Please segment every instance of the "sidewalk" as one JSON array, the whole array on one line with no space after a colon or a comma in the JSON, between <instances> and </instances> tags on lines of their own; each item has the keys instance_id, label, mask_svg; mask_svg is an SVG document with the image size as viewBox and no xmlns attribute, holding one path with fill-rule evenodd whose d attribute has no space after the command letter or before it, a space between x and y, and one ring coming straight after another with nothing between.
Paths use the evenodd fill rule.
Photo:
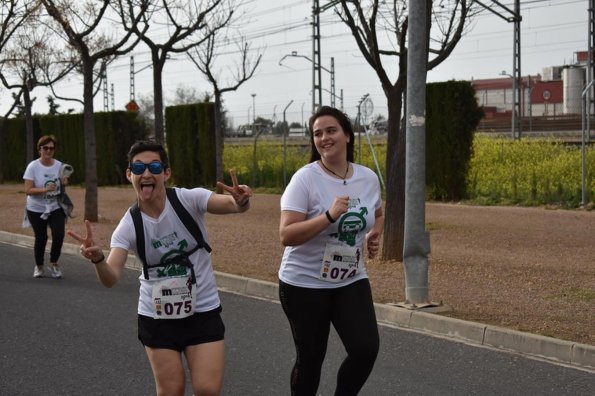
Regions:
<instances>
[{"instance_id":1,"label":"sidewalk","mask_svg":"<svg viewBox=\"0 0 595 396\"><path fill-rule=\"evenodd\" d=\"M447 317L417 310L411 310L384 304L375 304L377 320L380 324L419 331L472 344L506 350L522 354L566 364L578 368L589 370L595 370L595 346L583 344L527 333ZM278 300L277 284L224 273L216 272L217 283L220 289L224 291L273 300ZM29 247L33 247L33 237L0 231L0 242ZM79 255L79 246L65 243L63 247L63 254ZM130 255L126 267L140 270L141 266L134 255Z\"/></svg>"}]
</instances>

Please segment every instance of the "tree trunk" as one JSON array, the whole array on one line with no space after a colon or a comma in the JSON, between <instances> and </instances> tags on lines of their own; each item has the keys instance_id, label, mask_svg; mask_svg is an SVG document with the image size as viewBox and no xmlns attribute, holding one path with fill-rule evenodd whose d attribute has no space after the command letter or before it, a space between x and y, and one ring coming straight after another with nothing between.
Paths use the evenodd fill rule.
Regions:
<instances>
[{"instance_id":1,"label":"tree trunk","mask_svg":"<svg viewBox=\"0 0 595 396\"><path fill-rule=\"evenodd\" d=\"M388 132L386 162L386 168L387 174L385 218L382 256L383 260L392 260L403 261L404 220L405 208L405 132L401 127L402 96L403 90L398 84L387 92L388 116Z\"/></svg>"},{"instance_id":2,"label":"tree trunk","mask_svg":"<svg viewBox=\"0 0 595 396\"><path fill-rule=\"evenodd\" d=\"M0 144L0 184L4 184L4 170L3 172L6 155L6 144ZM0 142L5 142L4 133L4 123L5 119L0 117Z\"/></svg>"},{"instance_id":3,"label":"tree trunk","mask_svg":"<svg viewBox=\"0 0 595 396\"><path fill-rule=\"evenodd\" d=\"M26 156L26 164L30 163L34 158L35 147L33 126L32 107L32 103L29 90L25 85L23 88L23 96L25 112L26 140L26 148L25 152Z\"/></svg>"},{"instance_id":4,"label":"tree trunk","mask_svg":"<svg viewBox=\"0 0 595 396\"><path fill-rule=\"evenodd\" d=\"M215 98L215 157L216 165L216 180L223 181L224 176L223 165L224 137L224 131L222 127L221 95L221 93L216 89L214 94Z\"/></svg>"},{"instance_id":5,"label":"tree trunk","mask_svg":"<svg viewBox=\"0 0 595 396\"><path fill-rule=\"evenodd\" d=\"M160 61L158 55L158 48L152 51L154 97L154 127L155 139L158 143L163 144L165 143L164 134L164 115L162 75L163 66L164 62Z\"/></svg>"},{"instance_id":6,"label":"tree trunk","mask_svg":"<svg viewBox=\"0 0 595 396\"><path fill-rule=\"evenodd\" d=\"M83 90L84 112L84 130L85 152L85 208L84 219L93 222L98 222L98 196L97 183L98 185L97 170L96 139L94 120L93 89L93 69L94 65L92 61L88 59L83 59L83 77L84 81Z\"/></svg>"}]
</instances>

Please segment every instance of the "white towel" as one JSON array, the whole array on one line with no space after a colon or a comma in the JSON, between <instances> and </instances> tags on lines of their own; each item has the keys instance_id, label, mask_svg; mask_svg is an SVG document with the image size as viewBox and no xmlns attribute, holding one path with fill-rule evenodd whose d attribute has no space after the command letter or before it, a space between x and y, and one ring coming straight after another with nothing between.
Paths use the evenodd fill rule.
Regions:
<instances>
[{"instance_id":1,"label":"white towel","mask_svg":"<svg viewBox=\"0 0 595 396\"><path fill-rule=\"evenodd\" d=\"M47 204L45 206L45 211L41 214L40 218L45 220L48 219L51 212L51 206Z\"/></svg>"}]
</instances>

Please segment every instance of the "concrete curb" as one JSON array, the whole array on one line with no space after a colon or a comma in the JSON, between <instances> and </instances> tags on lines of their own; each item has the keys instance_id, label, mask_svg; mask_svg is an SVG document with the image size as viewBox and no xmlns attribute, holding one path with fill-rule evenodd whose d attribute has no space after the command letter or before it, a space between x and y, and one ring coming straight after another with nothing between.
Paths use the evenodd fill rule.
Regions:
<instances>
[{"instance_id":1,"label":"concrete curb","mask_svg":"<svg viewBox=\"0 0 595 396\"><path fill-rule=\"evenodd\" d=\"M479 345L487 346L519 353L554 361L589 370L595 369L595 346L557 339L458 319L420 311L410 310L404 308L383 304L375 303L376 316L379 323L415 330ZM249 296L274 300L278 300L278 284L215 271L217 281L219 289ZM33 247L33 237L0 231L0 242L27 247ZM134 255L129 255L127 260L126 267L139 270L143 267ZM78 255L79 246L65 243L63 247L63 253Z\"/></svg>"}]
</instances>

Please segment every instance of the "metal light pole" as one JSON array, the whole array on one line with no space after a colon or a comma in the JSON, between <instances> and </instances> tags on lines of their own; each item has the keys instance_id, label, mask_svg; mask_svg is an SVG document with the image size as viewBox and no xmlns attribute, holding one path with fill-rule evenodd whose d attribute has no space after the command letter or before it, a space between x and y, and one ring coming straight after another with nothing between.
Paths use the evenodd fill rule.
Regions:
<instances>
[{"instance_id":1,"label":"metal light pole","mask_svg":"<svg viewBox=\"0 0 595 396\"><path fill-rule=\"evenodd\" d=\"M301 125L303 129L304 127L304 112L303 114L305 102L303 102L301 108Z\"/></svg>"},{"instance_id":2,"label":"metal light pole","mask_svg":"<svg viewBox=\"0 0 595 396\"><path fill-rule=\"evenodd\" d=\"M287 153L287 142L286 142L288 131L288 127L286 123L286 111L291 104L293 103L293 99L292 99L283 110L283 126L284 128L283 135L283 187L285 188L287 184L287 167L286 163Z\"/></svg>"},{"instance_id":3,"label":"metal light pole","mask_svg":"<svg viewBox=\"0 0 595 396\"><path fill-rule=\"evenodd\" d=\"M255 101L256 93L252 93L251 95L253 99L253 107L252 105L253 111L253 116L252 129L252 133L255 134Z\"/></svg>"},{"instance_id":4,"label":"metal light pole","mask_svg":"<svg viewBox=\"0 0 595 396\"><path fill-rule=\"evenodd\" d=\"M593 86L594 80L591 80L582 93L582 128L581 151L581 165L582 163L581 172L582 186L581 203L584 208L587 205L588 201L586 181L587 177L587 171L586 144L588 140L588 136L590 133L590 125L588 119L590 115L587 109L590 105L588 102L590 88Z\"/></svg>"},{"instance_id":5,"label":"metal light pole","mask_svg":"<svg viewBox=\"0 0 595 396\"><path fill-rule=\"evenodd\" d=\"M358 126L358 163L362 164L361 163L361 106L364 101L368 98L369 94L368 93L364 95L363 95L359 102L357 106L358 110L357 116Z\"/></svg>"},{"instance_id":6,"label":"metal light pole","mask_svg":"<svg viewBox=\"0 0 595 396\"><path fill-rule=\"evenodd\" d=\"M517 110L515 105L516 101L516 80L513 75L509 74L505 71L503 71L499 74L510 77L512 80L512 104L511 108L512 112L511 123L511 131L513 140L520 136L520 131L517 130Z\"/></svg>"}]
</instances>

